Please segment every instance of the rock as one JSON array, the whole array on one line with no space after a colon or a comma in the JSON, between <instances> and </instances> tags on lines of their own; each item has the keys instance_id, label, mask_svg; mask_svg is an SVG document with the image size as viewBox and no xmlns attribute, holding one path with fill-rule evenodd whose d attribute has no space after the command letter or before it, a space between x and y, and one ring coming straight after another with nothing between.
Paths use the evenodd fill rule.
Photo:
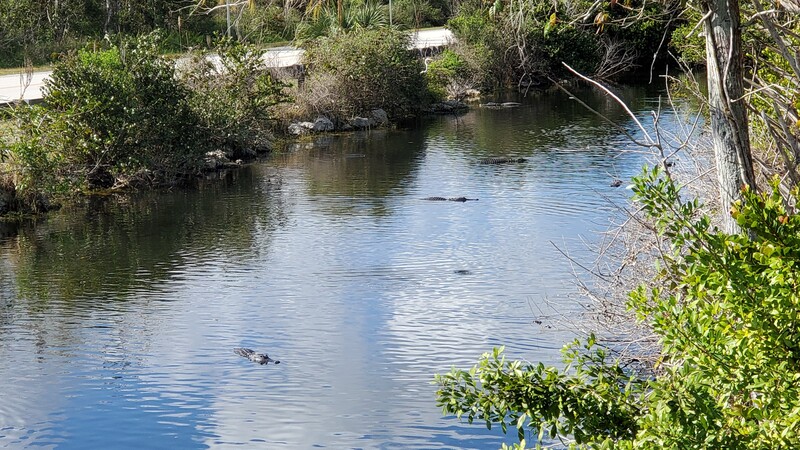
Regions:
<instances>
[{"instance_id":1,"label":"rock","mask_svg":"<svg viewBox=\"0 0 800 450\"><path fill-rule=\"evenodd\" d=\"M328 118L323 116L319 116L313 123L311 129L316 132L324 132L333 131L335 127L333 122Z\"/></svg>"},{"instance_id":2,"label":"rock","mask_svg":"<svg viewBox=\"0 0 800 450\"><path fill-rule=\"evenodd\" d=\"M375 109L370 112L371 118L371 122L372 122L371 126L375 127L379 127L383 126L388 125L389 121L387 113L382 109Z\"/></svg>"},{"instance_id":3,"label":"rock","mask_svg":"<svg viewBox=\"0 0 800 450\"><path fill-rule=\"evenodd\" d=\"M447 101L431 104L431 111L435 114L451 114L467 110L469 106L460 101L454 100L447 100Z\"/></svg>"},{"instance_id":4,"label":"rock","mask_svg":"<svg viewBox=\"0 0 800 450\"><path fill-rule=\"evenodd\" d=\"M232 164L223 151L219 150L211 151L206 153L205 157L206 169L212 171L226 166Z\"/></svg>"},{"instance_id":5,"label":"rock","mask_svg":"<svg viewBox=\"0 0 800 450\"><path fill-rule=\"evenodd\" d=\"M370 121L368 118L360 117L356 117L352 119L351 118L350 125L355 129L365 129L370 127Z\"/></svg>"},{"instance_id":6,"label":"rock","mask_svg":"<svg viewBox=\"0 0 800 450\"><path fill-rule=\"evenodd\" d=\"M301 123L293 123L289 125L287 130L289 134L297 136L301 135L306 134L308 133L309 129L301 125Z\"/></svg>"}]
</instances>

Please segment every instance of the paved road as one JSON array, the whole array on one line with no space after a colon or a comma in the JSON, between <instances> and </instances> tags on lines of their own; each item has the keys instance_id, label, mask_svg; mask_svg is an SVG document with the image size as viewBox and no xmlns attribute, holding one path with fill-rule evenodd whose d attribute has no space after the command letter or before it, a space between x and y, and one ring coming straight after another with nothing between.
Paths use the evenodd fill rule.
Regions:
<instances>
[{"instance_id":1,"label":"paved road","mask_svg":"<svg viewBox=\"0 0 800 450\"><path fill-rule=\"evenodd\" d=\"M34 72L30 80L30 84L25 88L26 83L23 81L23 77L19 74L0 76L0 107L10 101L22 98L27 101L34 101L42 98L41 89L43 88L45 80L51 75L51 71Z\"/></svg>"},{"instance_id":2,"label":"paved road","mask_svg":"<svg viewBox=\"0 0 800 450\"><path fill-rule=\"evenodd\" d=\"M22 99L29 101L36 101L41 100L44 83L51 73L49 70L42 72L35 72L26 88L22 77L18 74L0 76L0 107L12 101ZM419 49L444 46L453 42L454 38L451 31L443 28L436 28L411 32L412 42L412 48ZM276 47L266 51L263 58L268 67L290 67L300 64L304 50L293 47Z\"/></svg>"}]
</instances>

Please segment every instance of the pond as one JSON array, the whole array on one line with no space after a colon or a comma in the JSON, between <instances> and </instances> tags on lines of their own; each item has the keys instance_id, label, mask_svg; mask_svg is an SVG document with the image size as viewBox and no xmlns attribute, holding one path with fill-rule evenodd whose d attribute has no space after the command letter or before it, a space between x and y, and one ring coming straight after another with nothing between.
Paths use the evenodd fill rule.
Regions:
<instances>
[{"instance_id":1,"label":"pond","mask_svg":"<svg viewBox=\"0 0 800 450\"><path fill-rule=\"evenodd\" d=\"M464 115L433 118L418 128L320 137L191 189L116 199L93 199L57 212L31 225L0 228L0 448L75 448L498 448L505 439L500 431L442 416L436 404L432 374L471 366L482 353L504 344L509 357L558 364L561 346L576 336L553 315L575 316L587 301L577 298L572 265L561 251L586 264L595 257L587 247L617 213L611 201L623 202L631 191L609 186L616 177L627 182L645 162L618 131L561 93L530 94L517 109L474 108ZM620 93L643 118L656 106L658 91L642 88L620 88ZM629 129L635 129L620 108L595 91L581 90L583 100ZM267 352L282 364L261 366L233 354L234 346ZM526 158L521 164L479 164L481 158L500 155ZM422 200L430 196L478 198L467 202Z\"/></svg>"}]
</instances>

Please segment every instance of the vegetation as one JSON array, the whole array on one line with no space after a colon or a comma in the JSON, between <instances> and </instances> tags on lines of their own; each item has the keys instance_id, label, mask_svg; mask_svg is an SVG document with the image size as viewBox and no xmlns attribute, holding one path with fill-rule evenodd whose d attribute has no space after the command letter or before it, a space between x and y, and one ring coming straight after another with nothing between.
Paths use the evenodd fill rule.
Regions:
<instances>
[{"instance_id":1,"label":"vegetation","mask_svg":"<svg viewBox=\"0 0 800 450\"><path fill-rule=\"evenodd\" d=\"M35 199L132 185L176 183L196 176L204 167L206 153L214 151L225 151L230 159L250 155L268 147L270 136L268 126L270 106L282 100L281 88L263 68L259 68L257 54L238 44L226 41L219 48L220 72L208 64L190 65L178 79L174 64L158 55L157 36L151 35L119 47L112 45L101 51L82 50L68 57L56 66L46 90L44 105L18 107L4 112L13 118L15 129L5 140L3 151L3 169L18 198L35 209L41 209Z\"/></svg>"},{"instance_id":2,"label":"vegetation","mask_svg":"<svg viewBox=\"0 0 800 450\"><path fill-rule=\"evenodd\" d=\"M316 40L307 50L304 63L312 69L304 90L299 93L296 102L303 111L326 115L339 120L346 120L360 114L364 114L375 108L381 108L393 119L400 119L417 114L426 102L427 96L420 61L408 50L409 38L406 33L391 29L357 28L348 33L341 33Z\"/></svg>"},{"instance_id":3,"label":"vegetation","mask_svg":"<svg viewBox=\"0 0 800 450\"><path fill-rule=\"evenodd\" d=\"M650 291L641 288L630 295L629 307L640 319L650 324L661 342L659 363L652 371L638 372L623 368L590 338L583 349L577 343L565 348L565 370L504 361L501 348L483 356L479 364L469 371L457 370L437 377L439 402L447 413L518 429L520 438L540 443L547 438L559 438L577 448L733 448L737 449L796 448L800 443L800 367L798 363L800 336L798 309L800 288L797 267L800 262L800 216L788 212L774 180L772 191L760 195L746 188L733 214L743 231L733 236L714 229L708 216L698 215L700 206L696 200L684 200L674 180L653 168L635 180L635 199L670 246L660 269L663 288Z\"/></svg>"},{"instance_id":4,"label":"vegetation","mask_svg":"<svg viewBox=\"0 0 800 450\"><path fill-rule=\"evenodd\" d=\"M51 62L57 54L72 49L80 48L89 43L99 43L107 37L117 35L137 35L157 30L169 35L170 39L165 41L176 48L180 45L196 45L207 34L213 33L213 23L208 16L183 14L177 12L183 3L179 0L149 0L136 2L129 0L81 0L76 2L20 0L8 0L0 3L0 66L21 66L27 59L36 64Z\"/></svg>"},{"instance_id":5,"label":"vegetation","mask_svg":"<svg viewBox=\"0 0 800 450\"><path fill-rule=\"evenodd\" d=\"M271 146L274 116L273 107L290 99L284 90L289 86L278 79L264 66L257 48L237 42L230 38L221 38L211 52L196 53L189 64L179 72L179 78L190 91L189 102L207 136L207 145L211 150L222 151L232 160L252 157L256 154L266 152Z\"/></svg>"},{"instance_id":6,"label":"vegetation","mask_svg":"<svg viewBox=\"0 0 800 450\"><path fill-rule=\"evenodd\" d=\"M368 29L385 28L388 24L388 8L374 0L367 0L362 2L347 2L342 5L342 11L338 10L336 4L317 3L309 12L307 19L298 25L295 37L300 41L311 40L324 36L331 36L357 29Z\"/></svg>"},{"instance_id":7,"label":"vegetation","mask_svg":"<svg viewBox=\"0 0 800 450\"><path fill-rule=\"evenodd\" d=\"M446 413L518 429L521 448L531 439L539 446L547 439L559 439L574 448L736 448L796 448L800 445L799 338L798 244L800 219L794 209L800 194L796 167L798 156L800 69L796 54L798 22L796 16L765 10L758 0L742 9L743 21L737 3L711 1L688 13L704 17L708 79L708 105L721 202L716 221L701 212L701 204L688 196L667 171L648 170L634 181L634 199L645 217L633 217L656 231L660 254L655 267L658 278L649 289L643 285L631 293L626 306L656 335L658 347L652 363L613 357L615 348L603 349L592 335L583 347L577 342L565 349L564 370L503 360L501 348L485 355L474 368L437 376L439 403ZM773 165L761 161L761 174L771 181L759 194L751 158L750 130L758 132L759 155L774 155ZM641 144L667 158L661 135L652 139L643 127ZM689 39L693 30L681 30L689 61L699 54ZM751 92L743 90L746 64L755 69L749 80ZM741 34L758 37L743 46Z\"/></svg>"},{"instance_id":8,"label":"vegetation","mask_svg":"<svg viewBox=\"0 0 800 450\"><path fill-rule=\"evenodd\" d=\"M457 13L449 20L448 25L462 42L467 43L471 53L483 56L484 84L516 84L525 87L568 76L561 62L566 63L583 73L592 75L596 78L613 79L638 66L650 67L654 55L666 55L662 43L671 31L672 20L679 13L678 4L672 2L656 3L618 2L598 3L578 1L556 3L537 0L520 2L461 2Z\"/></svg>"}]
</instances>

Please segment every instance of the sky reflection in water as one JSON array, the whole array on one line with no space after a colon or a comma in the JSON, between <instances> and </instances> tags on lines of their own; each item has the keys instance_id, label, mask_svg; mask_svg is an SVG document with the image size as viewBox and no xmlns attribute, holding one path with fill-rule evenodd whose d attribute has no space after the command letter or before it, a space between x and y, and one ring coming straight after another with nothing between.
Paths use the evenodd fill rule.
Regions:
<instances>
[{"instance_id":1,"label":"sky reflection in water","mask_svg":"<svg viewBox=\"0 0 800 450\"><path fill-rule=\"evenodd\" d=\"M325 137L191 190L113 201L91 201L17 230L5 227L0 239L0 448L79 448L313 448L499 448L501 432L443 417L435 404L432 374L473 364L481 353L504 343L511 357L556 364L561 346L573 337L569 330L548 327L547 314L574 314L581 309L575 298L570 265L553 244L588 262L593 258L581 241L604 229L614 211L605 196L621 202L630 192L608 187L614 177L628 179L639 171L641 156L620 151L629 145L604 123L559 94L541 94L515 110L473 110L464 116L439 118L419 129ZM260 367L232 354L237 345L265 351L283 363ZM480 165L478 159L494 155L525 156L526 164ZM591 104L626 124L621 109L586 91ZM633 88L622 93L641 109L653 98ZM429 202L420 199L431 196L480 198L478 202Z\"/></svg>"}]
</instances>

